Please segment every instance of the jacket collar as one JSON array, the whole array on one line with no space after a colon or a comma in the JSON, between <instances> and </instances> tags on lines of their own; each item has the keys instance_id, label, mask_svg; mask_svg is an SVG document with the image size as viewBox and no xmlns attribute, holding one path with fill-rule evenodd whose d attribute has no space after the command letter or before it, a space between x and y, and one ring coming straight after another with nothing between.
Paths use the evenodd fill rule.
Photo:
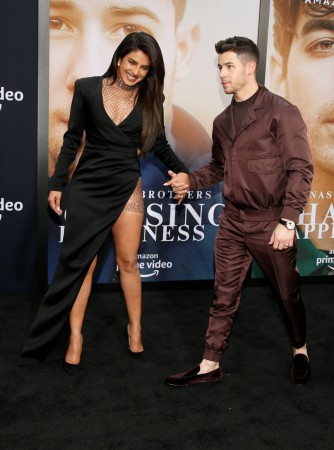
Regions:
<instances>
[{"instance_id":1,"label":"jacket collar","mask_svg":"<svg viewBox=\"0 0 334 450\"><path fill-rule=\"evenodd\" d=\"M224 129L226 133L227 133L231 140L235 140L236 137L246 128L252 123L257 120L256 113L257 109L262 109L265 105L265 100L268 92L269 92L267 88L262 84L258 83L259 88L260 90L254 102L250 107L245 117L241 127L237 134L235 128L231 106L227 107L226 111L226 115L222 123Z\"/></svg>"}]
</instances>

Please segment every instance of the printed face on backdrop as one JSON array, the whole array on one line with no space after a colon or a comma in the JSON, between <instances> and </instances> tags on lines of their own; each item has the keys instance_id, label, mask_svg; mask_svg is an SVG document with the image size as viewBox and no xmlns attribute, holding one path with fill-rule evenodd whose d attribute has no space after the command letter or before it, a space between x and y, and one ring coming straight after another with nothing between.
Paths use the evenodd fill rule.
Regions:
<instances>
[{"instance_id":1,"label":"printed face on backdrop","mask_svg":"<svg viewBox=\"0 0 334 450\"><path fill-rule=\"evenodd\" d=\"M272 56L271 61L271 86L273 90L284 97L299 108L306 123L315 169L312 191L321 199L317 213L317 222L322 222L326 216L329 207L333 200L332 198L325 199L333 185L334 167L334 6L333 13L322 17L312 17L301 8L294 28L295 32L286 61L280 57ZM318 241L318 248L327 248L331 245L330 228L326 238Z\"/></svg>"},{"instance_id":2,"label":"printed face on backdrop","mask_svg":"<svg viewBox=\"0 0 334 450\"><path fill-rule=\"evenodd\" d=\"M188 24L176 23L176 13L173 0L66 0L62 1L50 0L50 64L49 97L49 175L53 174L55 162L58 156L65 130L66 132L75 79L89 76L101 75L107 70L115 50L125 36L131 32L142 31L149 33L157 39L163 54L166 72L164 92L166 98L164 104L166 123L170 115L174 80L180 79L185 75L190 60L199 38L198 24Z\"/></svg>"}]
</instances>

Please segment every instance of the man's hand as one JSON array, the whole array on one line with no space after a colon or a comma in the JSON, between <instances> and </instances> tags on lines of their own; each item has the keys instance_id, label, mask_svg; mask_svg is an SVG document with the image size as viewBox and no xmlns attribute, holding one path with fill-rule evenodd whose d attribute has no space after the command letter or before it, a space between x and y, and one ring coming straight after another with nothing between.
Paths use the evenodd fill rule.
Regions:
<instances>
[{"instance_id":1,"label":"man's hand","mask_svg":"<svg viewBox=\"0 0 334 450\"><path fill-rule=\"evenodd\" d=\"M284 225L280 224L278 224L275 228L273 232L270 240L269 245L272 245L273 249L276 250L284 250L288 248L293 246L294 242L295 232L295 230L288 230Z\"/></svg>"},{"instance_id":2,"label":"man's hand","mask_svg":"<svg viewBox=\"0 0 334 450\"><path fill-rule=\"evenodd\" d=\"M164 186L171 186L172 189L175 195L174 199L178 199L178 205L182 202L186 195L189 190L189 175L180 171L177 175L173 171L169 170L168 173L171 178L171 180L165 183L164 182Z\"/></svg>"},{"instance_id":3,"label":"man's hand","mask_svg":"<svg viewBox=\"0 0 334 450\"><path fill-rule=\"evenodd\" d=\"M48 201L50 207L56 214L60 216L64 212L60 209L60 205L62 194L62 192L60 191L51 191L49 192Z\"/></svg>"}]
</instances>

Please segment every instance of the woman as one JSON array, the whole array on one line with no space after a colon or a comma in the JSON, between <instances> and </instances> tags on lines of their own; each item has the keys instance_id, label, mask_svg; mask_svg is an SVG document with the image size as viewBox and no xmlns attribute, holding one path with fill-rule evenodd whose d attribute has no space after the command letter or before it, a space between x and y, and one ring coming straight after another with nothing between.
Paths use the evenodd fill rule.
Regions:
<instances>
[{"instance_id":1,"label":"woman","mask_svg":"<svg viewBox=\"0 0 334 450\"><path fill-rule=\"evenodd\" d=\"M67 209L66 230L58 265L54 277L24 344L20 357L19 365L48 360L69 318L70 334L63 368L70 374L79 366L83 341L81 332L85 312L92 285L92 278L98 255L112 230L115 246L116 260L120 270L120 283L124 294L129 320L127 328L130 353L135 356L144 354L141 338L141 283L137 263L137 255L143 218L143 201L141 185L139 158L151 150L171 169L178 174L173 181L188 181L188 171L172 151L165 137L163 123L163 85L165 72L162 54L158 44L152 36L139 32L128 35L115 51L110 66L104 75L80 79L76 81L69 122L54 174L50 180L49 205L60 216L61 191L66 183L68 169L75 159L85 131L85 147L72 177L69 204Z\"/></svg>"}]
</instances>

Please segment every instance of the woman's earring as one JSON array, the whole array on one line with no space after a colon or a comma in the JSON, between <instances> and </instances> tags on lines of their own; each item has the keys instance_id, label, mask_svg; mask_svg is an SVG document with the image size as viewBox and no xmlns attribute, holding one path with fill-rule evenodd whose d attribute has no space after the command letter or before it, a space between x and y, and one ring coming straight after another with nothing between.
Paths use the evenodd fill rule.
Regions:
<instances>
[{"instance_id":1,"label":"woman's earring","mask_svg":"<svg viewBox=\"0 0 334 450\"><path fill-rule=\"evenodd\" d=\"M120 61L118 61L117 66L120 66Z\"/></svg>"}]
</instances>

